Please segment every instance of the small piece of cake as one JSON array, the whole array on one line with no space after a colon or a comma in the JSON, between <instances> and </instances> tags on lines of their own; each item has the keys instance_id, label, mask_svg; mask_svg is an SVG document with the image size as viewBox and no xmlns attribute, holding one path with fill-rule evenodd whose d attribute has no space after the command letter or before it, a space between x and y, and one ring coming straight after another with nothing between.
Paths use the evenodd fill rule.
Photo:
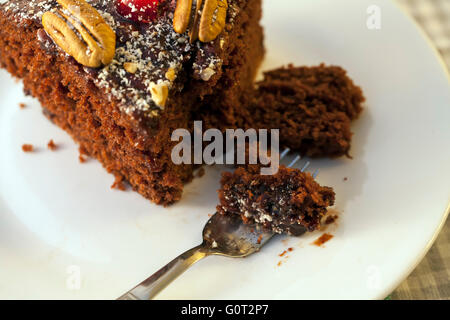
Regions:
<instances>
[{"instance_id":1,"label":"small piece of cake","mask_svg":"<svg viewBox=\"0 0 450 320\"><path fill-rule=\"evenodd\" d=\"M334 66L322 65L314 67L295 67L291 65L286 68L275 69L264 74L264 79L242 96L226 102L230 106L221 110L213 106L204 115L205 120L223 128L229 127L263 129L280 129L280 144L306 156L317 157L337 157L349 154L351 143L352 133L350 129L351 121L357 118L362 110L362 104L365 100L362 91L347 75L344 69Z\"/></svg>"},{"instance_id":2,"label":"small piece of cake","mask_svg":"<svg viewBox=\"0 0 450 320\"><path fill-rule=\"evenodd\" d=\"M356 119L363 109L361 105L365 100L361 88L355 84L344 69L338 66L328 66L322 64L318 66L308 67L303 66L297 67L291 65L270 71L264 73L264 80L258 83L258 87L261 92L274 92L282 89L286 90L289 95L294 95L295 91L301 92L305 96L305 100L317 99L326 105L329 112L343 112L352 120Z\"/></svg>"},{"instance_id":3,"label":"small piece of cake","mask_svg":"<svg viewBox=\"0 0 450 320\"><path fill-rule=\"evenodd\" d=\"M242 167L231 173L227 172L223 174L219 193L220 205L216 208L220 214L236 214L241 216L244 222L260 224L276 233L285 233L297 236L307 231L313 231L319 229L321 220L327 212L327 207L334 205L335 194L331 187L323 187L318 184L309 173L303 173L299 170L281 166L277 174L273 175L260 175L258 170Z\"/></svg>"}]
</instances>

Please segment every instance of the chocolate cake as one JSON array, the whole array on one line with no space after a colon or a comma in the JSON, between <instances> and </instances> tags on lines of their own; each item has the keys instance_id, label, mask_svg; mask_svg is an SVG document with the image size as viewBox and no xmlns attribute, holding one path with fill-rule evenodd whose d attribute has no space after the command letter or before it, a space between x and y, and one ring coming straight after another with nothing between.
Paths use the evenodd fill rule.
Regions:
<instances>
[{"instance_id":1,"label":"chocolate cake","mask_svg":"<svg viewBox=\"0 0 450 320\"><path fill-rule=\"evenodd\" d=\"M273 175L260 175L258 170L242 167L236 169L233 173L227 172L223 174L219 193L220 205L216 207L219 213L224 214L240 215L244 222L260 224L276 233L285 233L298 236L307 231L313 231L319 229L321 220L325 215L328 207L333 205L335 195L332 188L320 186L309 173L303 173L299 170L281 166L277 174Z\"/></svg>"},{"instance_id":2,"label":"chocolate cake","mask_svg":"<svg viewBox=\"0 0 450 320\"><path fill-rule=\"evenodd\" d=\"M166 205L180 199L184 183L192 178L193 165L174 165L170 158L171 150L175 143L170 140L172 131L179 128L191 129L196 112L207 101L220 108L223 96L237 97L250 88L257 68L263 56L262 29L259 24L261 16L261 0L219 0L193 1L192 7L186 8L181 5L191 2L170 0L133 1L129 0L5 0L0 6L0 65L16 77L23 80L25 92L40 100L45 114L50 120L68 132L79 145L81 152L96 158L120 180L125 180L140 194L156 203ZM134 6L146 2L148 6L140 8ZM202 8L195 7L202 2Z\"/></svg>"},{"instance_id":3,"label":"chocolate cake","mask_svg":"<svg viewBox=\"0 0 450 320\"><path fill-rule=\"evenodd\" d=\"M224 128L228 127L264 129L280 129L280 144L304 155L314 157L337 157L349 154L352 135L350 127L351 121L357 118L362 110L362 104L365 100L362 91L347 75L345 70L336 66L326 66L322 64L315 67L295 67L291 65L285 68L280 68L264 73L264 79L256 84L256 88L251 88L245 95L230 97L225 101L227 108L216 107L212 101L210 108L204 110L201 114L206 120Z\"/></svg>"}]
</instances>

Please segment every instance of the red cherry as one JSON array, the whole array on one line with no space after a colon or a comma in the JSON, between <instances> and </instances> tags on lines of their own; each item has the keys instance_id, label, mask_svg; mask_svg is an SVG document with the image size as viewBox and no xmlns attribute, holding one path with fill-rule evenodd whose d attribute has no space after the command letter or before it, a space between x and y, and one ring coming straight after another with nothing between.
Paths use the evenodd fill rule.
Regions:
<instances>
[{"instance_id":1,"label":"red cherry","mask_svg":"<svg viewBox=\"0 0 450 320\"><path fill-rule=\"evenodd\" d=\"M160 3L165 0L118 0L117 5L117 9L119 13L124 17L128 19L132 20L136 22L143 22L148 23L157 18L158 14L158 7Z\"/></svg>"}]
</instances>

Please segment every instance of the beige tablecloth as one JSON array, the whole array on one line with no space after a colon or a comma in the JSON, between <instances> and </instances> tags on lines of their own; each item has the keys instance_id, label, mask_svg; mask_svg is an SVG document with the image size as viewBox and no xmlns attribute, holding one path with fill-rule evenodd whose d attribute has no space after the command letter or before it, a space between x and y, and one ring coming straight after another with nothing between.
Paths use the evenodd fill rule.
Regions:
<instances>
[{"instance_id":1,"label":"beige tablecloth","mask_svg":"<svg viewBox=\"0 0 450 320\"><path fill-rule=\"evenodd\" d=\"M441 299L450 300L450 219L448 219L444 227L433 246L424 259L408 278L400 286L391 296L392 299ZM416 20L429 36L443 57L445 62L450 71L450 0L397 0Z\"/></svg>"}]
</instances>

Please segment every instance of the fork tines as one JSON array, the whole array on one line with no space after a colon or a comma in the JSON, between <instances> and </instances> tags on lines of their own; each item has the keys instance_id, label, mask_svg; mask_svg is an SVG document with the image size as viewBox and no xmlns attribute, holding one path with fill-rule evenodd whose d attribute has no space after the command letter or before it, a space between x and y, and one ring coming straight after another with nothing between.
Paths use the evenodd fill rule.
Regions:
<instances>
[{"instance_id":1,"label":"fork tines","mask_svg":"<svg viewBox=\"0 0 450 320\"><path fill-rule=\"evenodd\" d=\"M294 159L291 161L287 167L291 168L292 167L302 158L300 155L296 155ZM281 152L280 156L280 160L283 160L290 152L291 151L290 148L286 148ZM305 172L307 169L311 164L311 162L310 161L306 161L306 162L301 169L301 172ZM316 178L319 172L319 169L316 169L312 175L314 179L315 178Z\"/></svg>"}]
</instances>

